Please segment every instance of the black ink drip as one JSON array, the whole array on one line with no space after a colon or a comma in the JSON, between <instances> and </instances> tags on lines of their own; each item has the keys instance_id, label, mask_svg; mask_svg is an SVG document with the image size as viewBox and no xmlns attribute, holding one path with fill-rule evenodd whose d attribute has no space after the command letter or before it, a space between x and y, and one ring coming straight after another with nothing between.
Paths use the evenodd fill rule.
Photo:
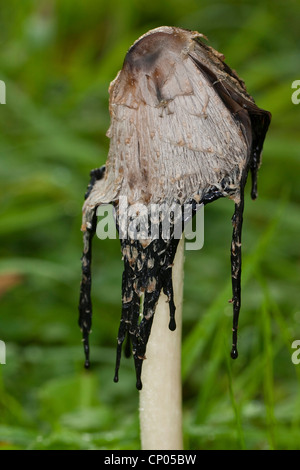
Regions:
<instances>
[{"instance_id":1,"label":"black ink drip","mask_svg":"<svg viewBox=\"0 0 300 470\"><path fill-rule=\"evenodd\" d=\"M83 343L85 355L85 368L90 368L89 355L89 336L91 329L92 313L91 290L91 269L92 247L92 241L96 228L96 219L94 216L89 229L88 227L84 234L84 251L81 259L82 265L82 278L80 288L79 313L79 323L83 336Z\"/></svg>"},{"instance_id":2,"label":"black ink drip","mask_svg":"<svg viewBox=\"0 0 300 470\"><path fill-rule=\"evenodd\" d=\"M142 387L141 374L143 361L145 358L146 348L151 331L156 307L161 291L168 297L170 315L169 328L172 332L176 329L174 295L172 281L172 267L179 240L172 237L168 240L158 239L152 240L148 246L143 246L139 240L121 239L121 247L124 259L124 269L122 281L122 311L118 335L116 362L114 381L118 383L122 348L123 343L127 336L125 351L126 356L132 349L136 373L136 386L139 391ZM142 294L144 295L142 319L140 321L140 300Z\"/></svg>"},{"instance_id":3,"label":"black ink drip","mask_svg":"<svg viewBox=\"0 0 300 470\"><path fill-rule=\"evenodd\" d=\"M90 366L89 353L89 335L91 331L92 317L91 286L92 277L91 276L92 248L92 240L96 230L97 217L96 216L96 209L91 214L90 219L87 223L86 231L84 232L83 239L84 244L83 253L81 258L82 272L82 278L80 286L79 313L79 318L78 323L82 332L85 357L85 367L87 370ZM90 175L91 177L90 182L85 195L85 200L88 197L96 181L102 178L105 171L105 166L91 171Z\"/></svg>"},{"instance_id":4,"label":"black ink drip","mask_svg":"<svg viewBox=\"0 0 300 470\"><path fill-rule=\"evenodd\" d=\"M241 266L242 262L241 249L241 241L243 217L244 201L244 191L242 187L240 197L240 202L235 205L235 211L232 219L233 229L231 249L231 265L232 287L233 299L232 297L233 309L233 334L231 356L234 360L238 357L237 342L237 338L238 322L241 304Z\"/></svg>"}]
</instances>

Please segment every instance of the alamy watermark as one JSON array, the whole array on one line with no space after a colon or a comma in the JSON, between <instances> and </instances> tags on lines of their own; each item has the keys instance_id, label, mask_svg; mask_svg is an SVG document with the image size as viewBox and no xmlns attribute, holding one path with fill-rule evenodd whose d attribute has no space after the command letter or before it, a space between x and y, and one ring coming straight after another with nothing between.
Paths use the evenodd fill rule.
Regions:
<instances>
[{"instance_id":1,"label":"alamy watermark","mask_svg":"<svg viewBox=\"0 0 300 470\"><path fill-rule=\"evenodd\" d=\"M0 340L0 364L6 364L6 346L4 342L5 341Z\"/></svg>"},{"instance_id":2,"label":"alamy watermark","mask_svg":"<svg viewBox=\"0 0 300 470\"><path fill-rule=\"evenodd\" d=\"M293 350L294 348L295 350L291 357L292 363L296 365L300 364L300 340L294 340L291 346Z\"/></svg>"},{"instance_id":3,"label":"alamy watermark","mask_svg":"<svg viewBox=\"0 0 300 470\"><path fill-rule=\"evenodd\" d=\"M6 104L6 86L4 81L0 80L0 104Z\"/></svg>"},{"instance_id":4,"label":"alamy watermark","mask_svg":"<svg viewBox=\"0 0 300 470\"><path fill-rule=\"evenodd\" d=\"M292 94L291 99L293 104L298 105L300 102L300 80L294 80L291 86L292 89L296 89Z\"/></svg>"},{"instance_id":5,"label":"alamy watermark","mask_svg":"<svg viewBox=\"0 0 300 470\"><path fill-rule=\"evenodd\" d=\"M174 239L181 239L184 231L185 243L186 250L199 250L203 247L204 241L204 204L186 204L182 205L174 203L170 206L164 203L160 204L152 204L146 205L139 203L129 205L126 196L120 196L116 215L116 208L111 204L100 205L97 209L97 215L99 219L97 224L96 233L99 239L114 239L119 238L122 240L130 239L139 240L153 240L161 238L165 240ZM116 228L116 221L118 225L118 232Z\"/></svg>"}]
</instances>

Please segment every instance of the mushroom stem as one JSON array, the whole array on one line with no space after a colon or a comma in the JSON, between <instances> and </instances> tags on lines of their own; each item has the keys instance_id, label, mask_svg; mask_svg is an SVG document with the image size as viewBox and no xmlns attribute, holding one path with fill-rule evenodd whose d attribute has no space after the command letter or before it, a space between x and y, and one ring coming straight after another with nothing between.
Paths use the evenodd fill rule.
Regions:
<instances>
[{"instance_id":1,"label":"mushroom stem","mask_svg":"<svg viewBox=\"0 0 300 470\"><path fill-rule=\"evenodd\" d=\"M178 244L172 272L173 279L174 297L176 308L176 331L170 331L168 327L169 323L169 306L165 294L161 293L156 309L146 354L147 358L143 363L142 378L143 387L140 393L140 420L141 442L142 450L183 450L183 444L182 432L181 351L182 311L183 293L184 237Z\"/></svg>"}]
</instances>

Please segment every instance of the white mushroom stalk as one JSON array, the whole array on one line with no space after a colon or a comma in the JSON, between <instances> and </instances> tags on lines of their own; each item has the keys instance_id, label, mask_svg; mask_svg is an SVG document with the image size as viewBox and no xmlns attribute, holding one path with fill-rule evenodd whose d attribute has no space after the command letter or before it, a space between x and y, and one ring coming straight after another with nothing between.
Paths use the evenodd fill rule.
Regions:
<instances>
[{"instance_id":1,"label":"white mushroom stalk","mask_svg":"<svg viewBox=\"0 0 300 470\"><path fill-rule=\"evenodd\" d=\"M173 268L174 301L176 305L176 330L171 332L168 328L169 307L166 296L162 293L158 302L150 336L147 347L147 355L143 365L142 376L143 387L140 393L140 422L141 444L143 450L183 450L182 421L182 390L181 367L181 344L184 265L184 240L181 240L178 246Z\"/></svg>"}]
</instances>

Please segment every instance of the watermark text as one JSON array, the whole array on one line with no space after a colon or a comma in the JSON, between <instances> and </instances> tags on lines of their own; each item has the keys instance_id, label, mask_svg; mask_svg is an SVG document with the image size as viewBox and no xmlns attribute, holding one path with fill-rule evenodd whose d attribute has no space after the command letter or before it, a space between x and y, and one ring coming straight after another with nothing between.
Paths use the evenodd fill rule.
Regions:
<instances>
[{"instance_id":1,"label":"watermark text","mask_svg":"<svg viewBox=\"0 0 300 470\"><path fill-rule=\"evenodd\" d=\"M6 346L4 342L5 341L0 340L0 364L6 364Z\"/></svg>"},{"instance_id":2,"label":"watermark text","mask_svg":"<svg viewBox=\"0 0 300 470\"><path fill-rule=\"evenodd\" d=\"M99 219L97 224L96 233L99 239L114 239L118 238L122 240L155 240L160 238L164 240L177 239L181 239L184 231L186 241L184 246L188 250L199 250L203 247L204 241L204 204L186 204L182 205L174 203L170 206L164 203L160 204L153 204L145 205L138 203L132 205L128 204L127 198L120 196L119 203L117 209L112 205L108 204L100 205L97 209L97 215Z\"/></svg>"},{"instance_id":3,"label":"watermark text","mask_svg":"<svg viewBox=\"0 0 300 470\"><path fill-rule=\"evenodd\" d=\"M291 99L293 104L298 105L300 102L300 80L296 80L291 84L292 89L296 89L292 94Z\"/></svg>"},{"instance_id":4,"label":"watermark text","mask_svg":"<svg viewBox=\"0 0 300 470\"><path fill-rule=\"evenodd\" d=\"M6 85L4 81L0 80L0 104L6 104Z\"/></svg>"},{"instance_id":5,"label":"watermark text","mask_svg":"<svg viewBox=\"0 0 300 470\"><path fill-rule=\"evenodd\" d=\"M293 350L294 348L295 350L291 357L292 362L296 365L300 364L300 340L296 340L294 341L293 342L291 346Z\"/></svg>"}]
</instances>

